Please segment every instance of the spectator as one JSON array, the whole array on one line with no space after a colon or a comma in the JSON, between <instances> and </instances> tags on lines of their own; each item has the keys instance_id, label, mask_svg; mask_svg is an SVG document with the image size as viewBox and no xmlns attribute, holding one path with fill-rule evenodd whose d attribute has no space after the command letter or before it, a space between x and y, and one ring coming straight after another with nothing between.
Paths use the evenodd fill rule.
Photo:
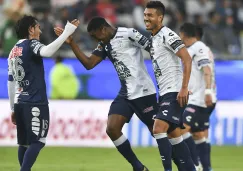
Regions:
<instances>
[{"instance_id":1,"label":"spectator","mask_svg":"<svg viewBox=\"0 0 243 171\"><path fill-rule=\"evenodd\" d=\"M7 21L6 19L4 26L3 24L3 28L0 29L0 44L2 48L3 52L3 54L2 55L6 57L8 56L11 50L14 45L18 40L15 32L15 28L14 28L17 21L21 16L22 15L18 12L12 11L11 9L7 9L5 12L5 13L7 16Z\"/></svg>"},{"instance_id":2,"label":"spectator","mask_svg":"<svg viewBox=\"0 0 243 171\"><path fill-rule=\"evenodd\" d=\"M115 5L110 1L112 0L98 0L98 4L97 2L96 7L98 13L98 17L99 16L106 18L109 23L110 21L110 24L115 25L117 24L117 18L116 9Z\"/></svg>"},{"instance_id":3,"label":"spectator","mask_svg":"<svg viewBox=\"0 0 243 171\"><path fill-rule=\"evenodd\" d=\"M240 42L239 38L235 32L233 28L234 22L233 17L231 16L226 16L225 20L226 25L223 31L224 31L225 37L227 37L227 40L228 50L230 54L239 55L241 51L240 48Z\"/></svg>"},{"instance_id":4,"label":"spectator","mask_svg":"<svg viewBox=\"0 0 243 171\"><path fill-rule=\"evenodd\" d=\"M224 53L228 53L227 46L227 40L225 36L223 31L220 26L221 21L221 17L218 13L214 12L210 12L209 17L210 18L209 25L204 29L205 31L204 38L203 38L205 43L211 48L214 53L218 53L220 54Z\"/></svg>"},{"instance_id":5,"label":"spectator","mask_svg":"<svg viewBox=\"0 0 243 171\"><path fill-rule=\"evenodd\" d=\"M51 85L51 99L74 99L78 96L79 88L79 82L75 74L69 67L62 63L63 59L59 56L55 58L55 65L52 69L50 73Z\"/></svg>"}]
</instances>

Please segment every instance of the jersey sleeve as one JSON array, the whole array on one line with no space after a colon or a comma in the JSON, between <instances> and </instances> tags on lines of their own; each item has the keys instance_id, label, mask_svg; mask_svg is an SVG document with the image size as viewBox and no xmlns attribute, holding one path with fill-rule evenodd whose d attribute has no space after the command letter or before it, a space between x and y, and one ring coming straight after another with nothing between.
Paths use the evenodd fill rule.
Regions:
<instances>
[{"instance_id":1,"label":"jersey sleeve","mask_svg":"<svg viewBox=\"0 0 243 171\"><path fill-rule=\"evenodd\" d=\"M200 69L205 66L209 66L210 64L210 62L208 50L207 48L202 46L202 47L196 49L195 51L195 55L194 55L193 59L196 63L197 64L197 68Z\"/></svg>"},{"instance_id":2,"label":"jersey sleeve","mask_svg":"<svg viewBox=\"0 0 243 171\"><path fill-rule=\"evenodd\" d=\"M102 58L103 60L106 59L107 55L103 44L102 43L98 43L97 47L93 50L92 54L93 54Z\"/></svg>"},{"instance_id":3,"label":"jersey sleeve","mask_svg":"<svg viewBox=\"0 0 243 171\"><path fill-rule=\"evenodd\" d=\"M30 45L31 53L32 51L35 55L40 56L41 56L40 53L41 48L45 46L45 45L41 43L37 40L34 39L30 41Z\"/></svg>"},{"instance_id":4,"label":"jersey sleeve","mask_svg":"<svg viewBox=\"0 0 243 171\"><path fill-rule=\"evenodd\" d=\"M136 30L132 28L129 28L128 31L128 36L129 40L131 40L135 46L139 47L146 50L147 51L149 51L149 39L141 34L141 33Z\"/></svg>"},{"instance_id":5,"label":"jersey sleeve","mask_svg":"<svg viewBox=\"0 0 243 171\"><path fill-rule=\"evenodd\" d=\"M13 74L13 68L12 63L9 57L8 59L8 81L14 81Z\"/></svg>"},{"instance_id":6,"label":"jersey sleeve","mask_svg":"<svg viewBox=\"0 0 243 171\"><path fill-rule=\"evenodd\" d=\"M173 31L169 30L171 31L169 31L164 35L165 37L165 41L166 41L165 43L168 48L172 51L174 52L172 53L177 53L181 48L185 47L184 43L183 42L179 36Z\"/></svg>"}]
</instances>

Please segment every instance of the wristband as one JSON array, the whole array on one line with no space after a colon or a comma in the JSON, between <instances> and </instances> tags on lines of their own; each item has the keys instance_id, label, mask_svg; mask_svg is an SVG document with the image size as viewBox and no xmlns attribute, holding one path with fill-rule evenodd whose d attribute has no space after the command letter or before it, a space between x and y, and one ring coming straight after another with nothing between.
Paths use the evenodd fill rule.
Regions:
<instances>
[{"instance_id":1,"label":"wristband","mask_svg":"<svg viewBox=\"0 0 243 171\"><path fill-rule=\"evenodd\" d=\"M205 95L211 95L212 93L212 89L205 89Z\"/></svg>"}]
</instances>

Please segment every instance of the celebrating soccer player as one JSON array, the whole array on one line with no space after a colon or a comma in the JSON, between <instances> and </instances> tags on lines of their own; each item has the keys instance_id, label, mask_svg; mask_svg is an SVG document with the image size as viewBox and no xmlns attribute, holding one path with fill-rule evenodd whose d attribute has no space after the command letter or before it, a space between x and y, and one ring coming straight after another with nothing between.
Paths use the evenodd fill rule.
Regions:
<instances>
[{"instance_id":1,"label":"celebrating soccer player","mask_svg":"<svg viewBox=\"0 0 243 171\"><path fill-rule=\"evenodd\" d=\"M209 56L210 63L211 75L212 73L211 82L211 92L209 91L212 97L212 99L213 105L211 105L207 106L206 112L205 115L204 128L205 128L204 132L206 140L207 146L208 147L206 152L205 152L207 156L208 160L208 164L210 169L208 170L212 170L211 165L211 146L210 141L208 137L208 130L210 126L210 117L216 106L217 98L217 89L215 75L215 69L214 56L210 48L207 45ZM197 27L197 40L200 41L201 41L203 35L203 31L202 27L198 26ZM208 94L205 94L205 98L206 100L206 95Z\"/></svg>"},{"instance_id":2,"label":"celebrating soccer player","mask_svg":"<svg viewBox=\"0 0 243 171\"><path fill-rule=\"evenodd\" d=\"M15 45L11 51L8 58L8 90L12 115L12 121L17 127L17 137L19 146L18 153L18 157L21 168L20 171L30 171L40 151L45 145L47 135L49 127L49 112L48 101L46 93L46 87L44 77L44 69L42 57L51 57L60 47L65 41L75 30L79 24L79 20L73 20L72 23L67 23L62 35L50 44L46 46L40 43L39 39L41 32L40 26L36 18L29 16L25 16L19 20L16 25L16 30L17 36L20 40Z\"/></svg>"},{"instance_id":3,"label":"celebrating soccer player","mask_svg":"<svg viewBox=\"0 0 243 171\"><path fill-rule=\"evenodd\" d=\"M109 25L104 18L98 17L94 17L88 24L87 30L92 37L99 42L97 48L93 51L91 56L87 57L70 37L67 41L78 59L86 69L92 69L103 60L108 57L113 64L116 70L121 83L121 89L118 95L112 103L110 109L108 116L107 129L107 133L119 152L123 155L132 166L134 171L146 171L148 170L138 159L132 150L128 139L123 135L122 130L125 123L130 121L133 114L136 113L138 117L143 123L147 125L148 129L152 132L154 121L153 119L157 112L156 90L152 81L146 69L142 55L141 48L148 50L149 48L149 42L147 38L142 35L135 29L122 27L115 28ZM55 29L57 35L61 35L62 31L60 27Z\"/></svg>"},{"instance_id":4,"label":"celebrating soccer player","mask_svg":"<svg viewBox=\"0 0 243 171\"><path fill-rule=\"evenodd\" d=\"M184 119L183 119L186 129L183 130L183 135L191 150L192 155L194 158L194 162L198 162L197 159L197 152L193 151L197 148L199 157L203 167L204 171L210 171L208 152L208 148L204 131L208 128L209 116L207 107L213 106L212 93L212 75L210 59L210 51L208 47L202 42L197 39L198 32L197 28L194 24L186 23L181 26L180 31L180 35L188 49L188 51L192 58L192 70L191 77L189 83L189 87L192 93L189 98L188 106L186 108L184 114ZM189 132L192 132L195 142L197 147L195 148L195 144L192 142L191 137ZM196 165L199 163L195 163Z\"/></svg>"},{"instance_id":5,"label":"celebrating soccer player","mask_svg":"<svg viewBox=\"0 0 243 171\"><path fill-rule=\"evenodd\" d=\"M165 11L164 5L159 1L151 1L147 3L144 13L144 20L147 30L151 31L151 45L150 54L152 59L153 67L159 89L159 111L155 119L153 131L154 136L156 139L165 171L171 171L172 169L171 156L173 148L173 157L180 162L181 168L188 171L194 171L195 169L193 162L190 156L190 152L181 135L182 118L183 108L187 103L188 99L188 86L191 70L191 58L186 49L185 46L179 36L173 31L166 27L162 24ZM181 59L184 65L184 70L182 71Z\"/></svg>"}]
</instances>

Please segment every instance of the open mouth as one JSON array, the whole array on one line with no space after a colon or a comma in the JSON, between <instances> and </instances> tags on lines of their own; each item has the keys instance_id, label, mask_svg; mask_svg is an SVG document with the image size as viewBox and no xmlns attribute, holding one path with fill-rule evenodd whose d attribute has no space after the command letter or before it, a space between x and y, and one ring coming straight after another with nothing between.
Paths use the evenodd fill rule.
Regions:
<instances>
[{"instance_id":1,"label":"open mouth","mask_svg":"<svg viewBox=\"0 0 243 171\"><path fill-rule=\"evenodd\" d=\"M147 21L145 21L145 25L147 28L151 26L151 22Z\"/></svg>"}]
</instances>

